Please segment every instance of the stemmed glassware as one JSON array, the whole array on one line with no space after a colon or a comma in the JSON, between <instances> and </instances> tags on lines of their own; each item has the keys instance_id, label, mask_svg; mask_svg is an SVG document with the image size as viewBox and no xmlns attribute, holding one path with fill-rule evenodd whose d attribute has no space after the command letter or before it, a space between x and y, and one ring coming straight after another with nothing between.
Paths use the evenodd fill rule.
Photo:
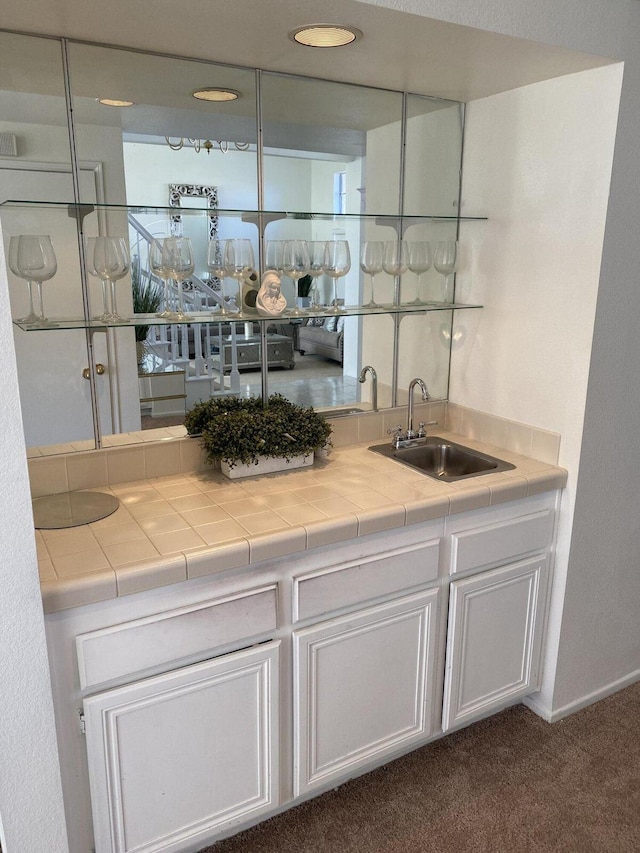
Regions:
<instances>
[{"instance_id":1,"label":"stemmed glassware","mask_svg":"<svg viewBox=\"0 0 640 853\"><path fill-rule=\"evenodd\" d=\"M297 303L298 293L298 280L308 273L310 264L309 254L307 241L303 240L291 240L285 242L283 248L283 272L293 281L296 300L296 304L290 313L296 316L300 316L308 313L299 307Z\"/></svg>"},{"instance_id":2,"label":"stemmed glassware","mask_svg":"<svg viewBox=\"0 0 640 853\"><path fill-rule=\"evenodd\" d=\"M57 271L57 261L51 240L48 235L21 235L10 239L9 256L9 266L14 274L27 281L30 305L29 313L17 321L45 327L57 326L44 316L42 293L42 283L52 278ZM38 292L39 313L35 312L33 302L33 283L36 283Z\"/></svg>"},{"instance_id":3,"label":"stemmed glassware","mask_svg":"<svg viewBox=\"0 0 640 853\"><path fill-rule=\"evenodd\" d=\"M178 301L177 310L171 314L172 318L180 320L188 319L187 315L184 310L183 283L193 274L195 266L191 239L187 237L166 237L163 242L162 263L167 275L177 282L178 294Z\"/></svg>"},{"instance_id":4,"label":"stemmed glassware","mask_svg":"<svg viewBox=\"0 0 640 853\"><path fill-rule=\"evenodd\" d=\"M324 265L326 241L308 241L307 245L309 256L309 265L308 274L313 278L313 286L311 292L311 303L313 307L319 307L319 296L317 280L324 272Z\"/></svg>"},{"instance_id":5,"label":"stemmed glassware","mask_svg":"<svg viewBox=\"0 0 640 853\"><path fill-rule=\"evenodd\" d=\"M333 299L332 306L328 309L332 313L338 313L343 309L339 307L337 295L337 282L338 278L347 274L351 267L351 262L349 245L346 240L334 240L326 242L325 249L323 270L327 275L333 279Z\"/></svg>"},{"instance_id":6,"label":"stemmed glassware","mask_svg":"<svg viewBox=\"0 0 640 853\"><path fill-rule=\"evenodd\" d=\"M163 280L164 288L163 310L156 313L156 317L169 319L173 314L170 303L170 293L169 284L170 278L169 274L163 265L162 253L163 253L164 238L155 238L150 241L148 252L149 268L154 275Z\"/></svg>"},{"instance_id":7,"label":"stemmed glassware","mask_svg":"<svg viewBox=\"0 0 640 853\"><path fill-rule=\"evenodd\" d=\"M402 240L388 241L385 245L383 264L384 271L395 277L403 275L408 269L408 245L406 241Z\"/></svg>"},{"instance_id":8,"label":"stemmed glassware","mask_svg":"<svg viewBox=\"0 0 640 853\"><path fill-rule=\"evenodd\" d=\"M116 282L124 277L129 269L129 254L124 237L99 236L87 238L86 248L87 252L86 260L88 272L102 280L103 313L93 318L103 322L115 322L124 320L117 311Z\"/></svg>"},{"instance_id":9,"label":"stemmed glassware","mask_svg":"<svg viewBox=\"0 0 640 853\"><path fill-rule=\"evenodd\" d=\"M384 245L383 241L372 240L364 242L362 247L360 261L360 267L362 271L370 276L371 286L371 297L369 301L361 306L367 308L376 308L381 306L375 300L374 284L375 280L375 276L383 271Z\"/></svg>"},{"instance_id":10,"label":"stemmed glassware","mask_svg":"<svg viewBox=\"0 0 640 853\"><path fill-rule=\"evenodd\" d=\"M420 305L427 304L420 297L420 284L422 275L429 270L432 264L432 248L430 242L426 241L414 241L409 243L409 251L408 260L409 270L415 273L417 277L416 282L416 295L413 301L406 303L412 305Z\"/></svg>"},{"instance_id":11,"label":"stemmed glassware","mask_svg":"<svg viewBox=\"0 0 640 853\"><path fill-rule=\"evenodd\" d=\"M220 293L221 301L219 305L219 310L216 310L216 314L223 316L227 316L233 312L229 310L225 298L224 292L225 264L224 260L225 252L225 245L226 241L216 238L209 241L207 252L207 267L210 273L220 281Z\"/></svg>"},{"instance_id":12,"label":"stemmed glassware","mask_svg":"<svg viewBox=\"0 0 640 853\"><path fill-rule=\"evenodd\" d=\"M267 240L265 243L264 270L272 270L282 275L284 271L284 245L285 241L281 240Z\"/></svg>"},{"instance_id":13,"label":"stemmed glassware","mask_svg":"<svg viewBox=\"0 0 640 853\"><path fill-rule=\"evenodd\" d=\"M451 302L453 294L449 292L450 290L449 283L451 274L455 271L458 249L458 242L454 240L448 240L444 241L439 241L436 250L434 260L434 268L443 275L445 280L444 283L443 302Z\"/></svg>"},{"instance_id":14,"label":"stemmed glassware","mask_svg":"<svg viewBox=\"0 0 640 853\"><path fill-rule=\"evenodd\" d=\"M250 240L245 238L237 238L233 239L228 239L225 244L224 257L224 266L226 274L231 277L236 279L238 283L238 296L236 304L240 313L242 304L241 295L242 281L254 268L254 257L253 248Z\"/></svg>"}]
</instances>

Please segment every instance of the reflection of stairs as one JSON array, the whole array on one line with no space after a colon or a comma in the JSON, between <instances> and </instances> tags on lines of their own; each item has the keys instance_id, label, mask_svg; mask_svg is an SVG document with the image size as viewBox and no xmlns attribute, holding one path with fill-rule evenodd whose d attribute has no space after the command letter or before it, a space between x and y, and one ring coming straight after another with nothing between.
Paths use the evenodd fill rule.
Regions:
<instances>
[{"instance_id":1,"label":"reflection of stairs","mask_svg":"<svg viewBox=\"0 0 640 853\"><path fill-rule=\"evenodd\" d=\"M156 369L160 372L169 372L181 369L185 370L186 395L188 405L211 396L238 393L239 387L237 372L237 345L235 341L235 324L232 324L236 367L230 379L221 382L217 376L213 378L211 368L211 338L220 332L220 323L191 324L187 322L168 326L150 326L146 344L156 363ZM222 302L222 296L209 284L195 275L183 285L183 300L186 313L210 311ZM137 258L141 280L152 280L163 286L163 282L149 270L149 246L154 236L129 212L130 242L132 256ZM177 296L177 289L172 285L174 295Z\"/></svg>"}]
</instances>

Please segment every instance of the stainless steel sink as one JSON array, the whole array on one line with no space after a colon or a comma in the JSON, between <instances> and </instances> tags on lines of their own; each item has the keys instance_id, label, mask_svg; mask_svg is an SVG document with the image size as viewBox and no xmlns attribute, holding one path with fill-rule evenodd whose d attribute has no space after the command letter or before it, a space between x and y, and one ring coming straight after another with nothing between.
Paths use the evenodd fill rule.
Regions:
<instances>
[{"instance_id":1,"label":"stainless steel sink","mask_svg":"<svg viewBox=\"0 0 640 853\"><path fill-rule=\"evenodd\" d=\"M479 452L437 436L429 436L424 444L395 449L389 442L382 445L370 446L370 450L390 458L441 481L450 482L466 478L513 469L516 466L502 460Z\"/></svg>"}]
</instances>

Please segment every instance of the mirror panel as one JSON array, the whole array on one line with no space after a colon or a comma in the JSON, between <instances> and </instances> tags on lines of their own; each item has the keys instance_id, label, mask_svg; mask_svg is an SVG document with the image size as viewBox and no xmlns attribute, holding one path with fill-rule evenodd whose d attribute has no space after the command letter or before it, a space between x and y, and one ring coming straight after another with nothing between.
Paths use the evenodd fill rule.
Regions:
<instances>
[{"instance_id":1,"label":"mirror panel","mask_svg":"<svg viewBox=\"0 0 640 853\"><path fill-rule=\"evenodd\" d=\"M268 222L264 239L347 240L351 253L351 269L334 286L326 275L317 280L317 300L327 307L334 299L356 307L370 299L370 279L360 271L360 251L364 240L394 241L399 228L407 240L456 239L463 113L461 104L347 84L262 72L263 197L258 188L256 71L92 45L69 43L69 69L82 202L107 205L84 217L81 234L127 237L133 271L115 285L120 314L133 314L132 275L147 279L149 237L188 235L193 243L195 288L187 290L187 308L204 308L238 298L238 282L229 278L220 281L206 265L210 238L250 238L257 268L264 252L255 223L231 211L287 210L290 217ZM261 355L256 356L255 286L242 286L242 321L150 327L143 346L130 326L93 333L94 359L108 367L95 381L101 433L105 444L127 442L126 433L181 422L185 408L215 392L261 394ZM306 318L273 321L268 328L268 393L278 391L294 401L324 409L369 409L372 405L372 381L358 382L361 369L370 364L378 374L378 408L393 406L394 316L330 317L324 348L310 344ZM2 63L15 90L1 94L7 107L0 130L28 125L25 137L34 155L54 161L59 181L49 192L64 203L73 199L60 44L56 41L7 34ZM83 330L74 331L73 345L56 332L56 346L73 360L65 367L57 363L47 388L73 386L84 411L71 423L61 412L60 429L46 431L58 398L33 384L33 360L46 361L53 334L17 332L29 345L17 344L21 389L33 399L25 408L34 423L41 396L50 410L39 431L28 431L28 444L80 442L93 436L89 382L75 380L89 363ZM81 272L86 280L92 317L103 308L102 282L80 270L76 222L60 211L1 211L5 240L18 229L57 230L59 274L45 285L58 316L83 316ZM402 404L410 378L423 376L433 397L447 397L450 310L406 316L399 324L397 404ZM408 271L399 282L383 271L376 278L376 301L388 304L416 297L416 273ZM421 276L421 299L443 300L443 277L432 268ZM190 93L204 87L222 87L241 93L237 100L221 103L195 100ZM26 284L10 278L14 317L25 311ZM248 364L222 365L232 331ZM297 303L294 283L284 275L281 286L290 309ZM23 198L43 199L43 186L20 183ZM103 96L135 102L130 108L115 108L98 103ZM126 205L147 209L128 216ZM407 111L403 161L403 108ZM399 219L402 214L424 220Z\"/></svg>"},{"instance_id":2,"label":"mirror panel","mask_svg":"<svg viewBox=\"0 0 640 853\"><path fill-rule=\"evenodd\" d=\"M60 41L6 33L0 33L0 128L5 156L0 157L0 200L32 201L36 199L53 202L73 199L73 183ZM94 432L89 382L83 379L82 371L89 363L85 331L28 332L14 325L14 341L26 443L36 453L55 452L57 445L72 442L85 449L94 447ZM79 271L77 227L65 208L56 208L1 206L0 217L5 254L8 262L11 237L22 235L49 235L58 271L41 285L45 316L51 321L66 314L83 316L83 305ZM30 313L29 289L25 280L8 267L7 271L12 317L24 317ZM81 161L80 180L88 198L96 200L102 182L97 162ZM36 315L40 311L36 283L32 287Z\"/></svg>"}]
</instances>

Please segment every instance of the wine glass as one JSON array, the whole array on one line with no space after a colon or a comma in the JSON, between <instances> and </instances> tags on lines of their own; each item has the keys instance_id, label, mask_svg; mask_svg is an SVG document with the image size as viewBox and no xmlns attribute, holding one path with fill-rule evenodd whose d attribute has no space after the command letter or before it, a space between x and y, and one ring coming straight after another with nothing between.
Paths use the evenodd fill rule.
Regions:
<instances>
[{"instance_id":1,"label":"wine glass","mask_svg":"<svg viewBox=\"0 0 640 853\"><path fill-rule=\"evenodd\" d=\"M162 253L163 253L164 238L153 238L149 245L148 253L149 269L154 275L163 280L164 288L163 310L156 313L156 316L160 318L171 318L172 314L170 303L170 297L169 284L170 278L169 274L163 265Z\"/></svg>"},{"instance_id":2,"label":"wine glass","mask_svg":"<svg viewBox=\"0 0 640 853\"><path fill-rule=\"evenodd\" d=\"M12 272L20 278L24 278L22 271L18 264L18 256L20 244L22 237L18 236L14 236L10 238L9 251L9 266ZM29 277L27 277L28 292L29 298L29 313L21 318L16 318L16 322L20 323L33 324L37 323L41 317L34 311L33 292L33 287L34 281Z\"/></svg>"},{"instance_id":3,"label":"wine glass","mask_svg":"<svg viewBox=\"0 0 640 853\"><path fill-rule=\"evenodd\" d=\"M236 304L241 313L241 293L242 281L254 268L254 257L253 248L250 240L245 238L235 238L226 241L224 255L224 266L226 274L238 281L238 296Z\"/></svg>"},{"instance_id":4,"label":"wine glass","mask_svg":"<svg viewBox=\"0 0 640 853\"><path fill-rule=\"evenodd\" d=\"M171 314L172 318L179 320L186 320L187 316L184 310L183 289L183 282L193 274L195 266L191 239L187 237L168 237L164 239L162 255L162 265L169 276L177 282L178 292L178 303L177 310Z\"/></svg>"},{"instance_id":5,"label":"wine glass","mask_svg":"<svg viewBox=\"0 0 640 853\"><path fill-rule=\"evenodd\" d=\"M118 314L115 286L116 282L125 276L129 269L129 254L124 237L116 237L100 236L87 239L87 268L89 273L100 278L102 282L103 292L103 313L95 318L103 322L121 321L123 318ZM109 307L107 294L110 288L111 303Z\"/></svg>"},{"instance_id":6,"label":"wine glass","mask_svg":"<svg viewBox=\"0 0 640 853\"><path fill-rule=\"evenodd\" d=\"M397 240L393 241L388 241L385 245L383 264L384 271L395 277L402 276L408 269L408 244L403 240Z\"/></svg>"},{"instance_id":7,"label":"wine glass","mask_svg":"<svg viewBox=\"0 0 640 853\"><path fill-rule=\"evenodd\" d=\"M444 283L443 302L450 302L453 295L449 293L449 282L451 274L455 271L458 249L458 242L454 240L447 240L443 241L439 241L436 250L434 260L434 268L444 276Z\"/></svg>"},{"instance_id":8,"label":"wine glass","mask_svg":"<svg viewBox=\"0 0 640 853\"><path fill-rule=\"evenodd\" d=\"M18 276L26 280L28 285L30 301L30 313L21 321L44 327L57 326L44 316L42 293L42 283L52 278L57 273L57 262L50 236L46 235L21 235L10 239L9 261L11 270ZM39 313L33 311L32 286L35 281L38 293Z\"/></svg>"},{"instance_id":9,"label":"wine glass","mask_svg":"<svg viewBox=\"0 0 640 853\"><path fill-rule=\"evenodd\" d=\"M285 241L281 240L265 240L264 271L272 270L282 275L284 271L284 245Z\"/></svg>"},{"instance_id":10,"label":"wine glass","mask_svg":"<svg viewBox=\"0 0 640 853\"><path fill-rule=\"evenodd\" d=\"M384 245L383 241L364 241L361 252L360 265L361 271L370 276L371 284L371 297L369 301L361 306L367 308L376 308L381 306L375 301L374 284L375 276L383 271Z\"/></svg>"},{"instance_id":11,"label":"wine glass","mask_svg":"<svg viewBox=\"0 0 640 853\"><path fill-rule=\"evenodd\" d=\"M338 313L343 309L338 305L337 292L337 282L338 278L348 273L351 267L351 262L349 246L347 240L333 240L326 243L323 269L325 273L333 279L333 292L334 296L331 308L329 309L331 313Z\"/></svg>"},{"instance_id":12,"label":"wine glass","mask_svg":"<svg viewBox=\"0 0 640 853\"><path fill-rule=\"evenodd\" d=\"M326 241L308 241L307 245L309 256L309 263L308 274L313 278L313 286L311 292L311 303L313 307L319 307L319 292L317 284L317 280L324 273L324 265Z\"/></svg>"},{"instance_id":13,"label":"wine glass","mask_svg":"<svg viewBox=\"0 0 640 853\"><path fill-rule=\"evenodd\" d=\"M229 309L226 302L224 292L224 279L226 274L224 262L225 248L225 240L214 238L209 241L207 252L207 267L210 273L220 281L220 291L221 301L219 305L219 309L216 313L223 316L227 316L232 313Z\"/></svg>"},{"instance_id":14,"label":"wine glass","mask_svg":"<svg viewBox=\"0 0 640 853\"><path fill-rule=\"evenodd\" d=\"M297 301L298 295L298 280L308 273L310 262L307 241L303 240L291 240L284 242L283 251L283 272L293 281L294 287L294 293ZM300 316L307 313L300 308L297 303L291 313L296 316Z\"/></svg>"},{"instance_id":15,"label":"wine glass","mask_svg":"<svg viewBox=\"0 0 640 853\"><path fill-rule=\"evenodd\" d=\"M426 304L420 297L420 288L421 276L432 266L432 248L430 242L426 241L414 241L409 243L409 251L408 260L409 270L415 273L417 277L416 282L416 297L407 304L418 305Z\"/></svg>"}]
</instances>

